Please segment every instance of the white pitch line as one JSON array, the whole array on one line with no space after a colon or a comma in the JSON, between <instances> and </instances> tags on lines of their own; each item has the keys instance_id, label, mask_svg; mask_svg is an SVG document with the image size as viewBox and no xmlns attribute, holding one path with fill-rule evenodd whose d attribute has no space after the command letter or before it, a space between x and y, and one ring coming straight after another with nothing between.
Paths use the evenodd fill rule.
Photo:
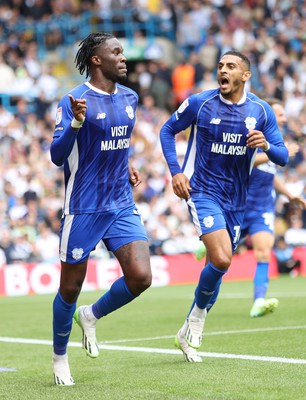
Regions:
<instances>
[{"instance_id":1,"label":"white pitch line","mask_svg":"<svg viewBox=\"0 0 306 400\"><path fill-rule=\"evenodd\" d=\"M275 357L260 356L244 355L223 353L203 352L198 352L199 355L205 357L216 358L237 359L258 361L267 362L271 362L293 364L301 364L306 365L306 360L302 359ZM136 347L125 346L103 345L99 344L100 349L118 351L138 352L149 353L161 354L182 355L181 351L177 350L165 349L158 348ZM13 343L29 344L42 345L47 345L52 346L52 341L48 340L38 340L34 339L18 338L0 337L0 342ZM70 342L68 347L81 347L81 343L77 342Z\"/></svg>"},{"instance_id":2,"label":"white pitch line","mask_svg":"<svg viewBox=\"0 0 306 400\"><path fill-rule=\"evenodd\" d=\"M235 334L253 333L273 331L289 330L306 329L306 324L301 326L278 327L264 328L249 329L241 330L217 331L215 332L205 332L204 336L209 336ZM174 335L168 335L166 336L161 336L142 338L128 339L124 339L107 341L103 341L103 343L109 344L110 342L111 344L118 343L123 343L143 341L159 340L164 339L169 339L174 337Z\"/></svg>"},{"instance_id":3,"label":"white pitch line","mask_svg":"<svg viewBox=\"0 0 306 400\"><path fill-rule=\"evenodd\" d=\"M218 300L221 299L228 299L232 300L237 299L250 299L250 301L254 301L251 295L250 297L250 293L220 293L219 297L218 295ZM302 297L302 298L306 297L306 293L304 292L296 292L292 293L286 292L287 293L279 292L272 292L272 290L269 294L269 297L284 298L298 298ZM192 295L191 298L193 298Z\"/></svg>"}]
</instances>

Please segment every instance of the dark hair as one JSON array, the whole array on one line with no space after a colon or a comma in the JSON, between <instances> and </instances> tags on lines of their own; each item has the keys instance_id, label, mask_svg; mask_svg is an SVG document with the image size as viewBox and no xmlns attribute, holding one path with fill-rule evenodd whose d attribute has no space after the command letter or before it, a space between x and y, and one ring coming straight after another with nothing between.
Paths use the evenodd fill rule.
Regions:
<instances>
[{"instance_id":1,"label":"dark hair","mask_svg":"<svg viewBox=\"0 0 306 400\"><path fill-rule=\"evenodd\" d=\"M248 70L250 70L251 64L249 58L247 56L240 52L235 50L231 50L224 53L222 57L226 56L227 55L233 55L239 57L246 65Z\"/></svg>"},{"instance_id":2,"label":"dark hair","mask_svg":"<svg viewBox=\"0 0 306 400\"><path fill-rule=\"evenodd\" d=\"M80 42L79 47L80 47L75 57L75 64L81 75L82 75L86 69L86 79L90 74L90 58L93 54L94 50L98 47L102 45L109 39L114 38L113 34L102 32L98 32L96 33L92 33L88 35L85 39Z\"/></svg>"}]
</instances>

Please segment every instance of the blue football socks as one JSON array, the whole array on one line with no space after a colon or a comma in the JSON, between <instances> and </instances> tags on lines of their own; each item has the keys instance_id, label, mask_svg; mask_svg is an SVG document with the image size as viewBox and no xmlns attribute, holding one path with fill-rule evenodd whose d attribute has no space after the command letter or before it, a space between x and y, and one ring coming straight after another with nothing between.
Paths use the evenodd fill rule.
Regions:
<instances>
[{"instance_id":1,"label":"blue football socks","mask_svg":"<svg viewBox=\"0 0 306 400\"><path fill-rule=\"evenodd\" d=\"M208 304L207 305L207 312L209 312L215 303L217 299L219 294L220 288L222 281L222 277L221 277L218 282L215 290L214 293L210 299Z\"/></svg>"},{"instance_id":2,"label":"blue football socks","mask_svg":"<svg viewBox=\"0 0 306 400\"><path fill-rule=\"evenodd\" d=\"M268 276L268 269L269 263L267 262L258 262L257 265L255 274L254 279L254 300L258 299L259 298L265 298L267 292L269 279Z\"/></svg>"},{"instance_id":3,"label":"blue football socks","mask_svg":"<svg viewBox=\"0 0 306 400\"><path fill-rule=\"evenodd\" d=\"M98 319L112 312L130 302L135 299L135 296L131 293L126 284L124 277L121 277L113 283L110 289L96 302L92 306L92 311L94 316Z\"/></svg>"},{"instance_id":4,"label":"blue football socks","mask_svg":"<svg viewBox=\"0 0 306 400\"><path fill-rule=\"evenodd\" d=\"M201 273L196 293L195 301L198 307L202 309L206 308L210 302L211 298L216 294L214 302L216 301L220 286L222 277L228 270L223 271L216 268L213 264L209 262L203 269Z\"/></svg>"},{"instance_id":5,"label":"blue football socks","mask_svg":"<svg viewBox=\"0 0 306 400\"><path fill-rule=\"evenodd\" d=\"M53 303L53 333L54 353L58 355L62 355L66 354L67 345L68 343L72 326L72 320L76 307L76 302L69 304L64 301L60 293L58 292L55 297Z\"/></svg>"}]
</instances>

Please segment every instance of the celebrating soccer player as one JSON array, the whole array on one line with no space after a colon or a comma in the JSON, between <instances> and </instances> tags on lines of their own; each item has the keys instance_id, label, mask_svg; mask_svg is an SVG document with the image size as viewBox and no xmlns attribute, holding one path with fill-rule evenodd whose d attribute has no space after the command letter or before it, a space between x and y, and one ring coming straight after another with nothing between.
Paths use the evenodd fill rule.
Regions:
<instances>
[{"instance_id":1,"label":"celebrating soccer player","mask_svg":"<svg viewBox=\"0 0 306 400\"><path fill-rule=\"evenodd\" d=\"M229 268L233 253L238 245L241 227L246 207L249 179L257 149L261 148L274 163L283 166L288 162L288 152L278 128L275 116L270 106L253 94L245 91L245 84L251 77L249 59L242 53L235 51L229 51L222 56L217 66L219 88L205 91L187 98L163 126L160 133L162 148L172 176L172 186L175 194L182 199L186 199L189 211L199 237L203 242L207 250L206 259L207 263L201 272L195 294L194 300L186 319L175 339L176 346L182 351L186 362L202 362L197 350L201 346L205 319L208 311L216 298L223 276ZM191 130L185 159L182 167L178 162L174 136L191 125Z\"/></svg>"},{"instance_id":2,"label":"celebrating soccer player","mask_svg":"<svg viewBox=\"0 0 306 400\"><path fill-rule=\"evenodd\" d=\"M274 241L275 202L276 198L275 190L288 198L289 202L299 206L304 209L306 204L304 199L298 196L293 195L287 188L283 181L277 173L276 165L270 161L265 153L259 150L254 165L258 167L253 169L250 178L247 206L242 227L242 237L249 235L257 263L253 282L254 284L254 302L250 312L250 317L260 317L268 314L274 311L278 305L278 299L274 298L265 298L268 290L269 279L268 268ZM279 100L272 98L266 100L271 106L274 112L280 130L282 129L286 121L285 109ZM287 143L289 156L294 156L300 147L296 143Z\"/></svg>"},{"instance_id":3,"label":"celebrating soccer player","mask_svg":"<svg viewBox=\"0 0 306 400\"><path fill-rule=\"evenodd\" d=\"M130 140L135 121L135 115L138 98L137 93L120 84L127 78L126 60L121 43L113 35L105 33L91 33L81 44L75 59L80 74L86 73L89 80L72 90L62 98L58 105L55 130L51 147L51 159L57 166L64 166L65 188L65 196L60 235L60 251L61 269L60 286L53 303L53 341L54 345L53 364L55 385L73 385L74 381L71 375L67 353L67 346L71 330L73 317L83 331L83 347L88 355L93 358L99 356L99 349L96 338L96 321L130 302L151 285L151 273L149 251L146 233L139 213L134 203L131 186L138 186L141 182L138 171L128 165ZM114 282L109 290L93 304L76 308L76 303L86 274L87 264L89 256L101 239L109 251L113 252L120 264L123 276Z\"/></svg>"}]
</instances>

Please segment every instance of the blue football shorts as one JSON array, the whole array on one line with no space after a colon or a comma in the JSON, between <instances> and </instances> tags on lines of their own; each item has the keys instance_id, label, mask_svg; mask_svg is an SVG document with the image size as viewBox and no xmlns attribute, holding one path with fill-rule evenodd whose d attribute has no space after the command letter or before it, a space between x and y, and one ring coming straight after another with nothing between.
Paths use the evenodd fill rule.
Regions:
<instances>
[{"instance_id":1,"label":"blue football shorts","mask_svg":"<svg viewBox=\"0 0 306 400\"><path fill-rule=\"evenodd\" d=\"M252 235L258 232L262 232L263 231L268 232L274 235L274 229L275 215L273 210L261 211L251 210L247 210L245 214L242 226L242 237L245 237L247 234Z\"/></svg>"},{"instance_id":2,"label":"blue football shorts","mask_svg":"<svg viewBox=\"0 0 306 400\"><path fill-rule=\"evenodd\" d=\"M90 252L94 250L101 239L109 251L114 252L123 246L131 242L139 240L148 240L141 216L135 205L125 208L106 212L87 214L64 215L61 221L60 238L60 260L72 264L80 263L89 258Z\"/></svg>"},{"instance_id":3,"label":"blue football shorts","mask_svg":"<svg viewBox=\"0 0 306 400\"><path fill-rule=\"evenodd\" d=\"M239 242L244 212L238 211L231 211L223 210L219 204L211 198L204 197L187 199L187 203L190 215L200 239L202 235L222 229L226 229L228 232L231 240L233 253L234 253Z\"/></svg>"}]
</instances>

